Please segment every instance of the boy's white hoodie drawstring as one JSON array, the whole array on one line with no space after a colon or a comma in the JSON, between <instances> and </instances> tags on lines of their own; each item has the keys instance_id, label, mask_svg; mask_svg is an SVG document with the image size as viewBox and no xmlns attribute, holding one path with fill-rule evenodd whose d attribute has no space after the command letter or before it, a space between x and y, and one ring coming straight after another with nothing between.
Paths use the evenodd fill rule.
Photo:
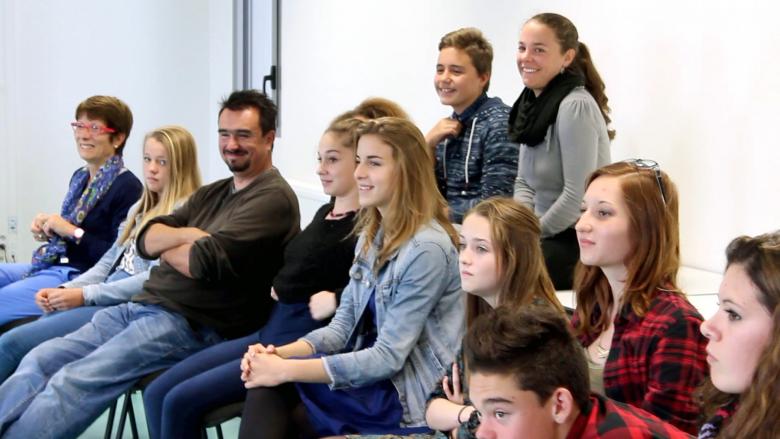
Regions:
<instances>
[{"instance_id":1,"label":"boy's white hoodie drawstring","mask_svg":"<svg viewBox=\"0 0 780 439\"><path fill-rule=\"evenodd\" d=\"M468 172L470 155L471 151L475 127L477 120L476 114L472 119L471 129L467 148L467 152L464 164L464 169L465 183L467 187L469 183L469 174ZM443 153L442 158L443 174L446 180L447 172L446 162L447 158L447 149L449 138L446 138L443 143ZM466 191L462 190L460 195L466 195Z\"/></svg>"},{"instance_id":2,"label":"boy's white hoodie drawstring","mask_svg":"<svg viewBox=\"0 0 780 439\"><path fill-rule=\"evenodd\" d=\"M472 120L471 129L468 144L464 167L465 177L465 181L467 187L469 183L469 173L468 171L470 155L473 139L475 126L477 121L477 116L475 115ZM461 193L462 195L466 195L466 191L464 189Z\"/></svg>"}]
</instances>

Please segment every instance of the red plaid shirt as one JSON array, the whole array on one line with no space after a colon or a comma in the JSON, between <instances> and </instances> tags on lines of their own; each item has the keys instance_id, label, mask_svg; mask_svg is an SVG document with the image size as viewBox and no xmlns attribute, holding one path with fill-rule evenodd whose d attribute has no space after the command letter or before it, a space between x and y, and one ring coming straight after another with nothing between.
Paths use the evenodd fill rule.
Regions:
<instances>
[{"instance_id":1,"label":"red plaid shirt","mask_svg":"<svg viewBox=\"0 0 780 439\"><path fill-rule=\"evenodd\" d=\"M705 349L706 340L699 331L702 318L692 305L681 295L659 290L644 317L639 317L627 306L615 319L615 329L609 354L604 371L604 384L606 396L612 399L639 407L691 434L696 433L699 419L699 408L693 397L694 391L703 381L708 372ZM585 346L591 345L596 337L581 337L580 341ZM577 325L576 316L572 324Z\"/></svg>"},{"instance_id":2,"label":"red plaid shirt","mask_svg":"<svg viewBox=\"0 0 780 439\"><path fill-rule=\"evenodd\" d=\"M577 418L568 434L566 439L683 439L691 438L691 436L666 423L649 413L626 404L616 402L595 394L591 394L591 403L589 410L583 411Z\"/></svg>"}]
</instances>

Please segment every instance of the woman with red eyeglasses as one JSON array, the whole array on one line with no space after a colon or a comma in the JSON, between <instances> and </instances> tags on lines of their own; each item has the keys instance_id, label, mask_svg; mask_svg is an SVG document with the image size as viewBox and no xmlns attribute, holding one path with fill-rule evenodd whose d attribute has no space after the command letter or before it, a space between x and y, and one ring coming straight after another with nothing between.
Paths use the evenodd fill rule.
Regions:
<instances>
[{"instance_id":1,"label":"woman with red eyeglasses","mask_svg":"<svg viewBox=\"0 0 780 439\"><path fill-rule=\"evenodd\" d=\"M75 113L77 120L71 123L78 153L86 165L76 170L71 178L59 213L40 213L33 219L30 228L34 239L43 244L34 252L30 263L0 263L0 333L10 322L40 315L42 311L35 303L34 296L39 289L59 286L94 265L115 241L118 227L130 208L140 197L142 186L140 180L123 166L122 152L133 123L132 113L126 104L115 97L103 96L92 96L79 104Z\"/></svg>"}]
</instances>

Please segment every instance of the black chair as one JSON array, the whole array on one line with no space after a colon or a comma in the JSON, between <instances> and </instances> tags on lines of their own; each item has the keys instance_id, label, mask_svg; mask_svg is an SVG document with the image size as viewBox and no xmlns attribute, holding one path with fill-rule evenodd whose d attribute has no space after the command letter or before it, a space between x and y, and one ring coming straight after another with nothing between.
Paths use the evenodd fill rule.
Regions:
<instances>
[{"instance_id":1,"label":"black chair","mask_svg":"<svg viewBox=\"0 0 780 439\"><path fill-rule=\"evenodd\" d=\"M132 401L132 395L137 392L143 392L147 386L167 369L163 369L147 375L138 380L134 385L123 394L124 398L120 413L119 422L115 438L120 439L123 437L126 422L129 420L132 438L137 439L139 438L138 430L134 407ZM118 398L110 408L108 416L104 438L110 439L113 428L114 421L118 404Z\"/></svg>"},{"instance_id":2,"label":"black chair","mask_svg":"<svg viewBox=\"0 0 780 439\"><path fill-rule=\"evenodd\" d=\"M26 317L8 322L0 326L0 335L14 328L36 320L40 317L38 316L29 316L31 317Z\"/></svg>"},{"instance_id":3,"label":"black chair","mask_svg":"<svg viewBox=\"0 0 780 439\"><path fill-rule=\"evenodd\" d=\"M202 439L207 439L208 436L207 431L208 428L215 428L217 433L218 439L224 439L223 432L221 426L223 423L234 418L241 416L243 409L244 402L242 401L223 406L209 412L204 418L202 434Z\"/></svg>"}]
</instances>

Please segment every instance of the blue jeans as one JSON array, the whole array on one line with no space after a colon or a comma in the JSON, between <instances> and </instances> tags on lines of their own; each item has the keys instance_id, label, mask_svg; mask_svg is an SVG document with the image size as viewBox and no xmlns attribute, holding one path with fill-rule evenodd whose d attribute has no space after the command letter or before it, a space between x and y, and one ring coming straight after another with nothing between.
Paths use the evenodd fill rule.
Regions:
<instances>
[{"instance_id":1,"label":"blue jeans","mask_svg":"<svg viewBox=\"0 0 780 439\"><path fill-rule=\"evenodd\" d=\"M0 336L0 383L10 376L17 367L22 358L32 349L42 343L53 338L64 336L78 329L85 324L89 323L96 312L106 307L104 306L89 306L87 307L80 307L64 311L45 314L38 320L16 327ZM120 270L108 277L107 282L119 280L130 276L125 272Z\"/></svg>"},{"instance_id":2,"label":"blue jeans","mask_svg":"<svg viewBox=\"0 0 780 439\"><path fill-rule=\"evenodd\" d=\"M257 343L283 345L293 341L326 323L312 320L307 302L290 304L277 303L265 327L258 332L245 337L223 342L202 351L175 365L153 381L144 391L144 406L151 439L178 437L199 437L204 417L210 411L225 405L243 401L246 395L246 390L240 378L240 362L249 345Z\"/></svg>"},{"instance_id":3,"label":"blue jeans","mask_svg":"<svg viewBox=\"0 0 780 439\"><path fill-rule=\"evenodd\" d=\"M23 318L33 316L40 316L43 312L35 303L34 298L39 289L56 287L63 283L68 281L77 276L80 272L74 268L67 266L54 266L39 271L28 277L22 277L31 269L31 264L19 263L1 263L0 268L0 325Z\"/></svg>"},{"instance_id":4,"label":"blue jeans","mask_svg":"<svg viewBox=\"0 0 780 439\"><path fill-rule=\"evenodd\" d=\"M53 338L64 336L78 329L85 324L89 323L95 313L106 307L93 306L89 307L80 307L65 311L47 314L35 321L16 327L0 336L0 384L9 377L17 367L24 356L34 348L44 342Z\"/></svg>"},{"instance_id":5,"label":"blue jeans","mask_svg":"<svg viewBox=\"0 0 780 439\"><path fill-rule=\"evenodd\" d=\"M258 342L257 333L245 337L223 342L199 352L180 362L154 380L143 392L144 404L150 438L154 439L179 437L186 438L195 438L200 437L204 415L218 407L245 400L246 390L240 378L240 362L249 345Z\"/></svg>"},{"instance_id":6,"label":"blue jeans","mask_svg":"<svg viewBox=\"0 0 780 439\"><path fill-rule=\"evenodd\" d=\"M157 370L169 367L184 358L222 340L212 329L193 330L184 317L158 306L127 303L97 311L91 322L65 337L49 340L31 351L21 362L16 372L0 386L0 434L5 438L35 438L76 437L118 397L140 378Z\"/></svg>"}]
</instances>

